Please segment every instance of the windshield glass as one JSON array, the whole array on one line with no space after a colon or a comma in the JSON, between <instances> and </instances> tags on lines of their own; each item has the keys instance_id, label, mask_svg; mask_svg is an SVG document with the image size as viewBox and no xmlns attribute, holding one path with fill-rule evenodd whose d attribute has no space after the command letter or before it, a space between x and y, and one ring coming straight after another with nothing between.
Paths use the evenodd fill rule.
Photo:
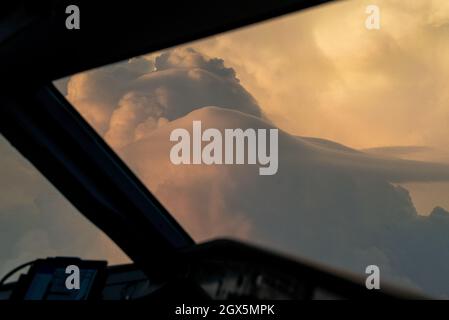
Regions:
<instances>
[{"instance_id":1,"label":"windshield glass","mask_svg":"<svg viewBox=\"0 0 449 320\"><path fill-rule=\"evenodd\" d=\"M364 275L368 265L378 265L382 279L441 297L449 297L449 211L449 32L449 6L447 1L394 1L346 1L322 6L120 63L82 73L57 81L56 85L74 106L121 157L196 241L226 236L248 241Z\"/></svg>"}]
</instances>

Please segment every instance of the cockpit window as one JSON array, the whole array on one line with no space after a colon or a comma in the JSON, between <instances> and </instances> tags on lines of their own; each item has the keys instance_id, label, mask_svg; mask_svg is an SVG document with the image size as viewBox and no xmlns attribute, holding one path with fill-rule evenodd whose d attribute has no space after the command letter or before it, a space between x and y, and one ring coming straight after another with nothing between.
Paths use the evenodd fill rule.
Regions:
<instances>
[{"instance_id":1,"label":"cockpit window","mask_svg":"<svg viewBox=\"0 0 449 320\"><path fill-rule=\"evenodd\" d=\"M364 275L369 266L378 265L382 279L441 297L448 297L449 243L449 90L449 40L448 36L449 8L447 1L414 0L405 2L381 1L346 1L322 6L191 43L75 75L55 82L68 100L120 156L196 241L220 237L235 237Z\"/></svg>"}]
</instances>

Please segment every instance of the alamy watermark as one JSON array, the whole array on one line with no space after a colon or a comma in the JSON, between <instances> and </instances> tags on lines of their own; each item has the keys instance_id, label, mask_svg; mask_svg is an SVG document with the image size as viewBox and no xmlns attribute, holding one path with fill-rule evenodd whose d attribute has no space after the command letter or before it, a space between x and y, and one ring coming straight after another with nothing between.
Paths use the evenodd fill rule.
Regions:
<instances>
[{"instance_id":1,"label":"alamy watermark","mask_svg":"<svg viewBox=\"0 0 449 320\"><path fill-rule=\"evenodd\" d=\"M259 164L259 175L273 175L277 173L278 169L278 129L254 129L250 128L245 130L239 129L224 129L224 139L221 130L210 128L202 131L201 121L193 121L192 128L192 138L189 131L183 128L178 128L173 130L170 135L170 141L178 142L172 146L170 153L170 159L172 163L176 165L185 164L205 164L209 165L236 164L247 164ZM202 142L208 142L204 147Z\"/></svg>"},{"instance_id":2,"label":"alamy watermark","mask_svg":"<svg viewBox=\"0 0 449 320\"><path fill-rule=\"evenodd\" d=\"M376 265L370 265L366 267L365 272L368 275L365 281L365 285L368 290L372 290L374 289L379 290L380 288L380 268Z\"/></svg>"},{"instance_id":3,"label":"alamy watermark","mask_svg":"<svg viewBox=\"0 0 449 320\"><path fill-rule=\"evenodd\" d=\"M365 13L368 14L368 15L365 21L365 25L366 29L371 30L379 30L381 26L380 23L380 10L379 6L375 5L368 5L365 10Z\"/></svg>"},{"instance_id":4,"label":"alamy watermark","mask_svg":"<svg viewBox=\"0 0 449 320\"><path fill-rule=\"evenodd\" d=\"M68 14L68 15L65 21L66 28L70 30L74 30L72 29L79 30L80 28L80 10L78 6L76 5L70 5L66 7L65 13Z\"/></svg>"},{"instance_id":5,"label":"alamy watermark","mask_svg":"<svg viewBox=\"0 0 449 320\"><path fill-rule=\"evenodd\" d=\"M68 290L79 290L80 288L80 270L78 266L74 265L70 265L66 267L65 272L68 275L65 282L65 285Z\"/></svg>"}]
</instances>

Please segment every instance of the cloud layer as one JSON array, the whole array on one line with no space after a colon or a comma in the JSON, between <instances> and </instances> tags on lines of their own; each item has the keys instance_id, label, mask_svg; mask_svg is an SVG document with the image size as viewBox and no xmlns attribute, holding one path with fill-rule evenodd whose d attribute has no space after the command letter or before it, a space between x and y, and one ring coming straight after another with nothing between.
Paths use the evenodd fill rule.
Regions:
<instances>
[{"instance_id":1,"label":"cloud layer","mask_svg":"<svg viewBox=\"0 0 449 320\"><path fill-rule=\"evenodd\" d=\"M430 158L410 157L411 153L431 154L428 148L398 147L358 150L328 139L298 136L281 130L279 137L279 170L275 176L258 176L258 166L244 165L212 166L203 165L175 166L169 160L170 146L169 135L173 128L191 129L192 121L201 120L204 128L273 128L274 124L268 119L272 116L273 106L261 108L241 85L234 70L226 67L221 59L207 58L194 49L181 48L150 56L139 62L151 65L150 71L143 74L132 71L136 60L73 77L70 81L68 98L111 144L150 189L196 240L227 236L248 240L362 274L366 265L375 264L380 266L385 279L441 296L449 293L445 272L449 267L449 254L446 249L449 212L439 207L423 216L418 215L407 190L397 183L449 183L449 166L441 156L442 163L429 162ZM279 86L273 84L274 76L262 83L271 91L261 95L263 101L275 103L277 99L267 100L272 91L283 96L287 105L277 106L292 112L291 119L306 129L305 121L310 120L308 112L320 112L326 122L327 114L318 100L310 96L315 90L300 79L300 92L282 92L285 79L283 72ZM316 43L301 54L319 61L321 77L332 77L338 74L336 67L318 45L317 39L302 35L305 41ZM305 112L302 117L288 105L290 97L302 105L317 108ZM273 68L277 66L285 68L286 58L267 59L267 71L278 75ZM310 67L301 63L301 72L311 83L318 79ZM333 85L324 82L317 97L326 97ZM337 98L335 107L346 117L351 109L341 107ZM90 112L85 111L73 97L82 97ZM347 128L361 134L365 132L356 125ZM254 78L260 80L265 73L257 71ZM105 111L108 115L96 117L89 116ZM89 83L87 95L82 85L85 81ZM261 51L255 59L272 53ZM252 66L253 59L246 58L248 69ZM111 73L115 79L108 84ZM102 91L98 96L92 88ZM244 42L241 54L246 54ZM227 36L217 41L227 41ZM365 125L361 116L360 125ZM275 28L283 28L282 23Z\"/></svg>"},{"instance_id":2,"label":"cloud layer","mask_svg":"<svg viewBox=\"0 0 449 320\"><path fill-rule=\"evenodd\" d=\"M255 242L363 274L365 265L376 264L380 266L385 279L440 295L448 292L446 284L440 283L449 265L449 255L446 251L447 242L446 231L449 226L449 213L443 209L436 209L427 217L419 217L407 190L390 182L396 180L407 181L435 179L449 181L449 165L374 157L328 141L300 138L281 131L279 138L279 169L276 175L268 177L258 175L257 166L246 165L220 166L195 165L187 166L176 166L171 163L168 157L172 144L168 138L173 128L185 128L191 131L192 121L200 120L204 128L212 127L221 130L228 128L273 128L270 124L250 115L219 107L205 107L197 110L154 131L147 137L120 150L120 154L168 209L198 241L225 235ZM413 260L414 266L409 265Z\"/></svg>"},{"instance_id":3,"label":"cloud layer","mask_svg":"<svg viewBox=\"0 0 449 320\"><path fill-rule=\"evenodd\" d=\"M399 145L420 145L440 147L447 150L449 143L449 111L447 107L449 79L449 41L449 6L446 0L413 0L403 1L381 0L361 0L357 1L340 1L239 30L190 44L195 48L211 56L219 56L235 69L242 83L257 99L271 119L281 128L295 135L322 137L357 148ZM365 7L374 4L379 5L381 17L381 30L367 30L364 25L366 17Z\"/></svg>"}]
</instances>

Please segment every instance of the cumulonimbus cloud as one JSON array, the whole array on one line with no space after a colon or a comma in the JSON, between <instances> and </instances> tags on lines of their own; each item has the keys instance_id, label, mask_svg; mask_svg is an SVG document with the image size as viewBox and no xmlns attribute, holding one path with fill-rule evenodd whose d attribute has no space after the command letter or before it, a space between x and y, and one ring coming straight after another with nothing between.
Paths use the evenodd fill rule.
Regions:
<instances>
[{"instance_id":1,"label":"cumulonimbus cloud","mask_svg":"<svg viewBox=\"0 0 449 320\"><path fill-rule=\"evenodd\" d=\"M406 189L392 184L394 180L439 179L449 180L449 166L445 165L373 156L329 141L295 137L281 131L279 137L279 169L276 175L268 177L259 176L255 165L210 166L206 165L174 166L168 157L172 144L168 138L173 128L185 128L191 130L193 120L199 120L204 128L216 128L220 130L227 128L272 128L271 124L259 118L229 109L206 106L154 130L145 139L135 142L120 150L120 154L131 167L168 209L198 241L219 236L229 236L256 242L360 273L364 272L364 266L375 263L380 266L386 279L439 294L446 293L434 270L436 262L442 269L449 266L449 256L444 249L447 244L445 233L449 225L449 213L442 208L436 209L427 217L419 216ZM421 269L408 270L409 259L417 260ZM422 257L422 247L427 248L426 254Z\"/></svg>"},{"instance_id":2,"label":"cumulonimbus cloud","mask_svg":"<svg viewBox=\"0 0 449 320\"><path fill-rule=\"evenodd\" d=\"M109 143L115 147L122 147L143 137L160 124L185 115L195 109L210 105L215 105L225 108L237 108L241 111L258 116L262 116L262 112L256 101L241 85L233 69L224 66L223 60L215 58L208 58L191 48L183 48L164 52L152 61L144 58L136 58L124 63L91 71L71 77L68 83L67 97L96 129L102 134Z\"/></svg>"},{"instance_id":3,"label":"cumulonimbus cloud","mask_svg":"<svg viewBox=\"0 0 449 320\"><path fill-rule=\"evenodd\" d=\"M336 142L318 138L294 136L282 131L279 137L279 168L276 175L268 177L258 176L257 166L245 165L215 166L200 165L190 166L175 166L169 161L170 146L169 135L173 128L191 128L192 120L201 120L205 127L224 128L272 128L273 124L266 117L255 100L239 82L233 69L225 67L222 60L204 57L197 51L183 48L162 53L153 60L135 60L73 77L69 82L68 98L75 106L106 139L146 185L193 236L197 241L220 236L230 236L256 242L361 273L367 264L378 264L386 277L437 294L449 294L448 289L439 281L449 267L449 253L446 249L449 214L443 209L436 209L427 217L419 216L406 189L392 183L408 181L448 181L449 169L445 164L406 160L352 149ZM147 72L138 72L133 66L138 62L149 67Z\"/></svg>"}]
</instances>

